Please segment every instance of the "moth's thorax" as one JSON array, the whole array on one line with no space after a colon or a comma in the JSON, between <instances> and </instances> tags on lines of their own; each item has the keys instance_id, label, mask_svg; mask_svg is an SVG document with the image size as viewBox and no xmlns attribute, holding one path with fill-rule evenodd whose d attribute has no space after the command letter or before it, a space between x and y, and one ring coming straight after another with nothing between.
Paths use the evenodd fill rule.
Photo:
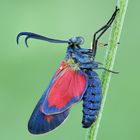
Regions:
<instances>
[{"instance_id":1,"label":"moth's thorax","mask_svg":"<svg viewBox=\"0 0 140 140\"><path fill-rule=\"evenodd\" d=\"M69 60L69 59L73 61L72 63L71 61L71 64L75 64L79 65L87 63L92 63L94 60L93 56L92 55L92 54L89 49L80 48L80 46L69 46L67 49L66 55L65 59L68 60Z\"/></svg>"}]
</instances>

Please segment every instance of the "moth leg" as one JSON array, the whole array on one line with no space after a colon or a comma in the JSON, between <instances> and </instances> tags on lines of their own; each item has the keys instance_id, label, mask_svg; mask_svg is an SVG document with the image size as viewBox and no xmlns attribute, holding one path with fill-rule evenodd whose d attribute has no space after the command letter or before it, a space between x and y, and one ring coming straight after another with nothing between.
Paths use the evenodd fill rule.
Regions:
<instances>
[{"instance_id":1,"label":"moth leg","mask_svg":"<svg viewBox=\"0 0 140 140\"><path fill-rule=\"evenodd\" d=\"M116 74L120 73L118 72L107 69L103 67L98 67L93 69L102 69L109 72Z\"/></svg>"},{"instance_id":2,"label":"moth leg","mask_svg":"<svg viewBox=\"0 0 140 140\"><path fill-rule=\"evenodd\" d=\"M105 44L100 42L99 41L97 45L100 47L104 47L109 45L106 43Z\"/></svg>"},{"instance_id":3,"label":"moth leg","mask_svg":"<svg viewBox=\"0 0 140 140\"><path fill-rule=\"evenodd\" d=\"M89 54L87 53L92 53L92 50L90 49L81 48L78 50L82 53Z\"/></svg>"},{"instance_id":4,"label":"moth leg","mask_svg":"<svg viewBox=\"0 0 140 140\"><path fill-rule=\"evenodd\" d=\"M99 38L100 38L111 25L113 22L119 9L116 7L115 11L107 23L97 31L95 33L93 37L92 47L93 55L94 57L96 54L97 46ZM97 38L96 35L100 32L101 32L98 36Z\"/></svg>"},{"instance_id":5,"label":"moth leg","mask_svg":"<svg viewBox=\"0 0 140 140\"><path fill-rule=\"evenodd\" d=\"M97 70L98 69L102 69L109 72L116 74L120 73L118 72L107 69L104 67L99 67L99 63L100 64L102 63L94 62L92 63L83 63L85 64L82 63L78 66L82 69L92 69Z\"/></svg>"},{"instance_id":6,"label":"moth leg","mask_svg":"<svg viewBox=\"0 0 140 140\"><path fill-rule=\"evenodd\" d=\"M99 64L98 62L94 62L92 63L82 63L78 66L80 66L80 68L85 69L97 69Z\"/></svg>"}]
</instances>

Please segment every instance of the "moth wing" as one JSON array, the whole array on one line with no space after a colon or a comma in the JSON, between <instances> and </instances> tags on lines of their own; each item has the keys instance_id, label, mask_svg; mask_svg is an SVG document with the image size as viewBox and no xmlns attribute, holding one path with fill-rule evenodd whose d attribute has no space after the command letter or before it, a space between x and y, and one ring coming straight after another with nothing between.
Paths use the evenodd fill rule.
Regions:
<instances>
[{"instance_id":1,"label":"moth wing","mask_svg":"<svg viewBox=\"0 0 140 140\"><path fill-rule=\"evenodd\" d=\"M46 95L47 95L42 105L42 112L47 115L57 114L63 112L68 109L75 103L81 100L85 91L87 88L88 83L87 82L88 80L86 74L80 70L76 70L72 69L69 65L65 64L61 65L54 76L51 84L49 88L50 89L46 91Z\"/></svg>"},{"instance_id":2,"label":"moth wing","mask_svg":"<svg viewBox=\"0 0 140 140\"><path fill-rule=\"evenodd\" d=\"M60 72L61 70L62 69L66 67L63 61L53 77L47 89L42 96L36 106L28 122L28 129L30 133L35 134L42 134L50 131L54 129L60 125L67 117L69 113L69 110L67 110L61 113L52 115L47 115L42 112L42 105L48 93L48 91L51 86L55 80L55 79Z\"/></svg>"},{"instance_id":3,"label":"moth wing","mask_svg":"<svg viewBox=\"0 0 140 140\"><path fill-rule=\"evenodd\" d=\"M41 111L41 106L46 96L46 93L44 93L36 106L29 120L28 125L28 129L30 133L35 134L42 134L50 131L54 129L60 125L67 117L69 113L69 110L67 110L61 113L53 115L47 115L42 112Z\"/></svg>"},{"instance_id":4,"label":"moth wing","mask_svg":"<svg viewBox=\"0 0 140 140\"><path fill-rule=\"evenodd\" d=\"M73 104L77 102L82 98L85 91L87 87L87 77L82 71L78 70L74 70L68 65L63 61L58 69L54 75L47 89L42 96L35 108L29 120L28 125L28 130L33 134L40 134L51 131L52 130L59 126L67 117L69 113L69 109L72 105Z\"/></svg>"}]
</instances>

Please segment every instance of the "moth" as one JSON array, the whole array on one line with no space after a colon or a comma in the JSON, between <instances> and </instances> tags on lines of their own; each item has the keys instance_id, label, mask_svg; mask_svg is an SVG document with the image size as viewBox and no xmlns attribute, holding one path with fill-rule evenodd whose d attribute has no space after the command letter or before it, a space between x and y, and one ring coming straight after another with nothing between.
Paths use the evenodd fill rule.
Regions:
<instances>
[{"instance_id":1,"label":"moth","mask_svg":"<svg viewBox=\"0 0 140 140\"><path fill-rule=\"evenodd\" d=\"M29 46L27 42L29 38L37 39L47 41L51 43L67 43L68 45L65 57L62 61L59 67L53 76L46 90L41 97L34 110L29 120L28 125L28 129L30 133L35 134L40 134L45 133L51 131L60 125L66 119L69 114L71 107L76 103L83 100L83 114L82 125L84 128L88 128L96 121L101 106L102 96L102 92L101 81L98 75L95 71L98 69L102 69L109 72L118 73L107 69L102 66L99 62L95 61L95 59L98 43L99 38L106 32L113 22L119 9L116 7L115 11L107 23L94 34L92 44L92 48L89 49L81 48L81 46L84 42L84 37L74 37L70 39L66 40L61 40L49 38L44 36L29 32L22 32L17 35L17 44L19 43L19 39L21 36L25 36L25 42L26 46Z\"/></svg>"}]
</instances>

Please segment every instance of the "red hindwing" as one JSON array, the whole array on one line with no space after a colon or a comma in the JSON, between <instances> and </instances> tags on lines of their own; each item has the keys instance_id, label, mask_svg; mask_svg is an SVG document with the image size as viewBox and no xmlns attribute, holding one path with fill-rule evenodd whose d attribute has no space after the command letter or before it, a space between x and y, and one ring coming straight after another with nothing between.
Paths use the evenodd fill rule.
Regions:
<instances>
[{"instance_id":1,"label":"red hindwing","mask_svg":"<svg viewBox=\"0 0 140 140\"><path fill-rule=\"evenodd\" d=\"M64 111L71 107L72 105L73 104L79 101L82 97L87 87L87 77L85 73L84 73L80 70L76 70L72 69L70 65L69 65L64 61L63 61L54 76L51 84L49 90L45 91L48 92L42 107L42 112L46 114L56 114Z\"/></svg>"}]
</instances>

